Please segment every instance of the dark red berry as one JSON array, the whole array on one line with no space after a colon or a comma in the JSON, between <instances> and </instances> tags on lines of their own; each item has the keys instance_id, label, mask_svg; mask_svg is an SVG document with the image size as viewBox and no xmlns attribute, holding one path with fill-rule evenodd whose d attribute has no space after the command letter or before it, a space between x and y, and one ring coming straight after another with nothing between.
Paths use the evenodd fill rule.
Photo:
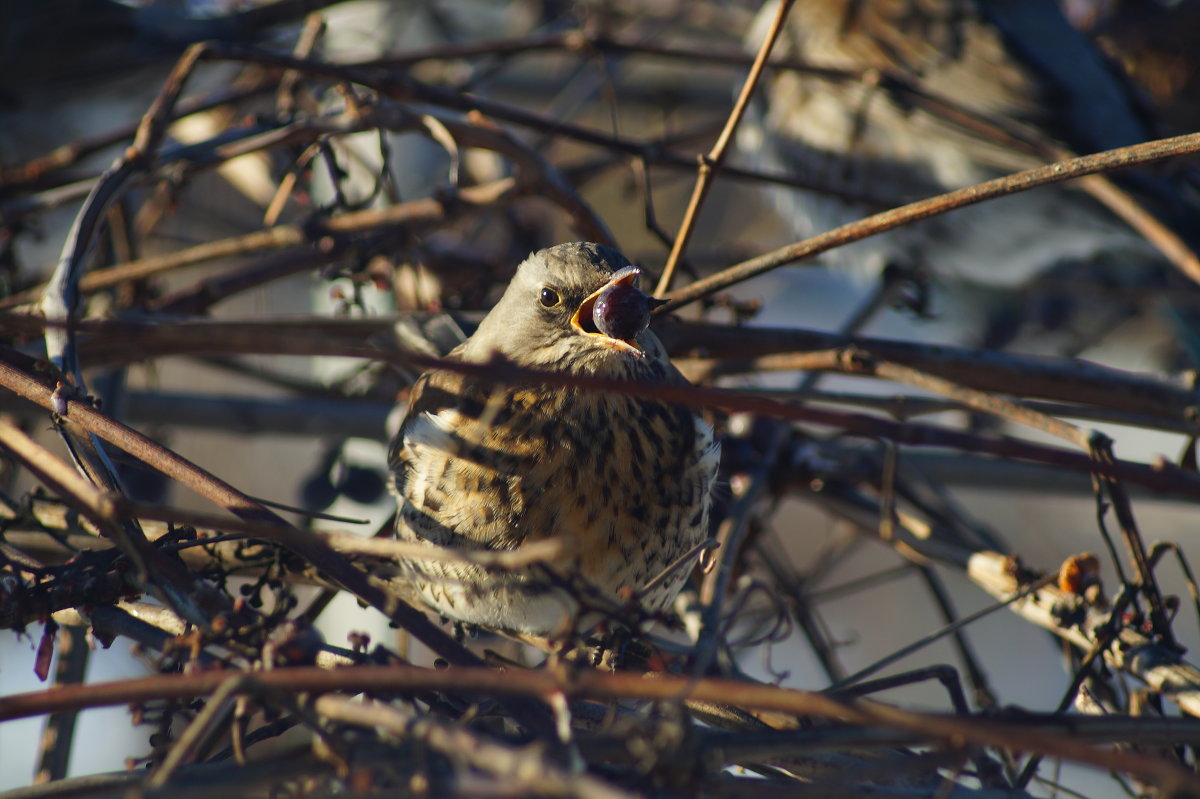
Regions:
<instances>
[{"instance_id":1,"label":"dark red berry","mask_svg":"<svg viewBox=\"0 0 1200 799\"><path fill-rule=\"evenodd\" d=\"M647 296L634 286L622 284L615 284L604 290L595 301L593 308L593 320L598 330L605 335L615 339L631 340L649 326L651 305Z\"/></svg>"}]
</instances>

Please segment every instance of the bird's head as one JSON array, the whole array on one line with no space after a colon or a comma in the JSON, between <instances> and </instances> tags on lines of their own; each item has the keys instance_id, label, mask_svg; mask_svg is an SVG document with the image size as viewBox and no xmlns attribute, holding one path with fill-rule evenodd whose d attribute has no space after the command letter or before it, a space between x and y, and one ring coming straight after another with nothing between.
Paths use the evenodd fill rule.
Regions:
<instances>
[{"instance_id":1,"label":"bird's head","mask_svg":"<svg viewBox=\"0 0 1200 799\"><path fill-rule=\"evenodd\" d=\"M595 373L625 373L640 371L639 362L659 359L662 347L647 329L652 309L663 302L647 296L637 285L641 271L618 252L606 246L590 243L569 243L532 253L521 265L501 299L484 320L468 347L467 357L482 359L495 350L517 363L540 368Z\"/></svg>"}]
</instances>

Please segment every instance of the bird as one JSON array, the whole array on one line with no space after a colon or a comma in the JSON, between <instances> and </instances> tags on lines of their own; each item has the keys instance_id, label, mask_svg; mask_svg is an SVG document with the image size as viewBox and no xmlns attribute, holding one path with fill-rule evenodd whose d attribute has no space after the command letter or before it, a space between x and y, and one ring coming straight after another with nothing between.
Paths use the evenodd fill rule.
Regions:
<instances>
[{"instance_id":1,"label":"bird","mask_svg":"<svg viewBox=\"0 0 1200 799\"><path fill-rule=\"evenodd\" d=\"M388 451L392 485L398 504L394 534L400 540L454 553L521 551L545 540L563 544L544 560L504 570L465 558L407 558L400 575L429 609L458 624L541 637L581 635L633 600L649 615L665 609L679 592L690 570L688 561L709 537L709 520L720 449L711 426L693 409L649 398L558 385L501 383L444 369L434 369L421 375L411 389L406 413ZM636 287L641 271L616 250L598 243L574 242L536 251L521 263L502 296L471 336L450 352L446 358L472 364L495 363L498 356L520 367L654 385L687 385L647 324L657 302Z\"/></svg>"},{"instance_id":2,"label":"bird","mask_svg":"<svg viewBox=\"0 0 1200 799\"><path fill-rule=\"evenodd\" d=\"M841 79L802 70L781 70L771 76L743 125L739 148L755 166L829 186L831 192L774 187L770 199L792 234L804 238L881 210L1057 160L1049 152L1089 153L1157 138L1147 106L1116 67L1064 17L1057 4L1020 0L998 3L981 0L795 0L774 54L843 72ZM953 290L969 287L966 297L1016 297L1026 303L1034 283L1070 282L1068 290L1026 307L1043 309L1046 325L1081 322L1061 305L1070 300L1092 318L1096 336L1116 323L1096 319L1102 307L1121 318L1135 304L1124 291L1163 291L1166 261L1139 235L1084 192L1058 185L987 202L878 235L828 253L825 262L869 279L894 266ZM1181 232L1196 209L1162 175L1140 175L1136 188L1147 208ZM758 45L777 5L768 2L745 41ZM1089 281L1108 301L1082 289ZM1080 332L1076 339L1087 344L1092 335Z\"/></svg>"}]
</instances>

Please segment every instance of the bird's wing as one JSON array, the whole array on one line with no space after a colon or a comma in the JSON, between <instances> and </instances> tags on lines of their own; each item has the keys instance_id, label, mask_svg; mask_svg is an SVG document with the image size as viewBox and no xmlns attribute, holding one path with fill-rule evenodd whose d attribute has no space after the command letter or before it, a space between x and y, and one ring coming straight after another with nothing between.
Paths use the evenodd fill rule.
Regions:
<instances>
[{"instance_id":1,"label":"bird's wing","mask_svg":"<svg viewBox=\"0 0 1200 799\"><path fill-rule=\"evenodd\" d=\"M388 465L392 475L395 492L401 497L405 496L405 485L412 472L414 460L418 454L414 445L435 443L431 439L440 432L447 440L437 447L449 453L452 449L449 443L449 422L444 415L447 410L452 411L456 405L455 398L461 397L465 388L463 376L449 371L435 370L422 374L410 391L407 412L389 448Z\"/></svg>"},{"instance_id":2,"label":"bird's wing","mask_svg":"<svg viewBox=\"0 0 1200 799\"><path fill-rule=\"evenodd\" d=\"M480 546L505 549L519 543L517 518L521 503L514 504L511 475L521 475L528 454L512 436L496 438L501 431L488 422L490 415L512 400L511 390L444 369L424 373L411 389L408 410L390 447L388 458L392 487L400 506L396 525L424 540L446 546ZM459 357L457 349L449 357Z\"/></svg>"}]
</instances>

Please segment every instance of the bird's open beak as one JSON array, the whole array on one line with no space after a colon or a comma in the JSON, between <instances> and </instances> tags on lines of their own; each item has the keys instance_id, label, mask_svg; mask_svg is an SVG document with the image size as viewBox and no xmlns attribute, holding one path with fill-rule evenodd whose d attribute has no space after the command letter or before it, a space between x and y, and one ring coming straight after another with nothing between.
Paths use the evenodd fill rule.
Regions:
<instances>
[{"instance_id":1,"label":"bird's open beak","mask_svg":"<svg viewBox=\"0 0 1200 799\"><path fill-rule=\"evenodd\" d=\"M645 355L643 351L633 338L624 339L611 337L600 331L595 322L593 314L596 302L605 291L615 286L628 286L637 291L635 284L642 272L637 266L628 266L619 270L599 289L584 300L570 320L571 326L579 332L597 339L599 343L622 352L641 358ZM656 304L652 298L648 298L651 307Z\"/></svg>"}]
</instances>

